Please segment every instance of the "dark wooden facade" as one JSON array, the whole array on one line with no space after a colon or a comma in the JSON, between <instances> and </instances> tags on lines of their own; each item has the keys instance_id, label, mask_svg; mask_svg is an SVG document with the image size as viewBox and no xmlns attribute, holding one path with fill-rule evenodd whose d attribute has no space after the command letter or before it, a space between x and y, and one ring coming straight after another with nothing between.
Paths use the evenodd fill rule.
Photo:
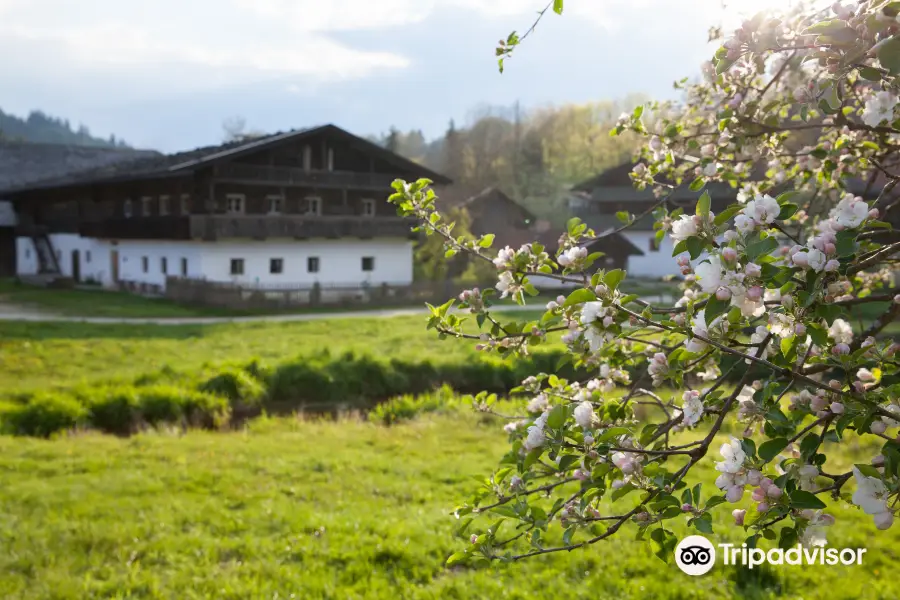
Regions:
<instances>
[{"instance_id":1,"label":"dark wooden facade","mask_svg":"<svg viewBox=\"0 0 900 600\"><path fill-rule=\"evenodd\" d=\"M127 165L113 172L83 175L4 192L4 196L12 200L19 216L19 235L42 235L50 233L77 233L87 237L110 239L210 240L226 238L266 239L271 238L351 237L360 238L410 236L410 221L397 217L394 207L385 201L396 178L411 180L426 176L440 183L449 183L449 179L331 125L310 130L276 135L239 144L200 150Z\"/></svg>"}]
</instances>

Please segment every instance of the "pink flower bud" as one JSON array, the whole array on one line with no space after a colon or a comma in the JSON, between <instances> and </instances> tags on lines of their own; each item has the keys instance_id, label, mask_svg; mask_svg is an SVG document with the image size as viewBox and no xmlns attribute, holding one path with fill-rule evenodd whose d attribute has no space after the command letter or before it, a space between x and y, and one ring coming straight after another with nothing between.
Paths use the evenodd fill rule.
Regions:
<instances>
[{"instance_id":1,"label":"pink flower bud","mask_svg":"<svg viewBox=\"0 0 900 600\"><path fill-rule=\"evenodd\" d=\"M894 518L893 513L889 512L884 512L873 515L874 523L877 529L882 530L887 530L892 526Z\"/></svg>"},{"instance_id":2,"label":"pink flower bud","mask_svg":"<svg viewBox=\"0 0 900 600\"><path fill-rule=\"evenodd\" d=\"M737 258L737 253L735 249L731 247L727 247L723 249L721 254L723 259L727 262L734 262Z\"/></svg>"},{"instance_id":3,"label":"pink flower bud","mask_svg":"<svg viewBox=\"0 0 900 600\"><path fill-rule=\"evenodd\" d=\"M872 458L871 463L874 466L879 467L884 466L885 461L885 457L883 455L879 454Z\"/></svg>"},{"instance_id":4,"label":"pink flower bud","mask_svg":"<svg viewBox=\"0 0 900 600\"><path fill-rule=\"evenodd\" d=\"M731 298L731 292L728 288L724 287L720 287L716 292L716 298L721 301L725 301Z\"/></svg>"},{"instance_id":5,"label":"pink flower bud","mask_svg":"<svg viewBox=\"0 0 900 600\"><path fill-rule=\"evenodd\" d=\"M620 488L624 487L625 483L626 482L622 479L617 479L612 482L611 487L614 490L620 489Z\"/></svg>"},{"instance_id":6,"label":"pink flower bud","mask_svg":"<svg viewBox=\"0 0 900 600\"><path fill-rule=\"evenodd\" d=\"M771 485L766 492L767 496L771 498L776 499L780 498L783 494L783 490L775 485Z\"/></svg>"},{"instance_id":7,"label":"pink flower bud","mask_svg":"<svg viewBox=\"0 0 900 600\"><path fill-rule=\"evenodd\" d=\"M693 508L691 504L688 503L684 503L681 508L683 512L689 512L693 511Z\"/></svg>"},{"instance_id":8,"label":"pink flower bud","mask_svg":"<svg viewBox=\"0 0 900 600\"><path fill-rule=\"evenodd\" d=\"M751 469L747 474L747 481L750 485L757 486L759 485L763 477L761 472L755 469Z\"/></svg>"},{"instance_id":9,"label":"pink flower bud","mask_svg":"<svg viewBox=\"0 0 900 600\"><path fill-rule=\"evenodd\" d=\"M829 242L829 243L824 244L824 248L823 250L825 254L830 255L834 254L836 252L836 248L835 244Z\"/></svg>"},{"instance_id":10,"label":"pink flower bud","mask_svg":"<svg viewBox=\"0 0 900 600\"><path fill-rule=\"evenodd\" d=\"M808 257L807 253L803 252L799 252L792 255L791 259L794 264L801 267L805 267L808 266Z\"/></svg>"},{"instance_id":11,"label":"pink flower bud","mask_svg":"<svg viewBox=\"0 0 900 600\"><path fill-rule=\"evenodd\" d=\"M747 291L746 295L747 299L755 302L760 300L763 296L763 288L760 286L751 286Z\"/></svg>"},{"instance_id":12,"label":"pink flower bud","mask_svg":"<svg viewBox=\"0 0 900 600\"><path fill-rule=\"evenodd\" d=\"M869 218L874 219L878 219L880 215L878 208L874 208L870 210L868 214Z\"/></svg>"},{"instance_id":13,"label":"pink flower bud","mask_svg":"<svg viewBox=\"0 0 900 600\"><path fill-rule=\"evenodd\" d=\"M743 526L746 514L746 510L742 509L736 509L732 511L732 515L734 519L736 525Z\"/></svg>"},{"instance_id":14,"label":"pink flower bud","mask_svg":"<svg viewBox=\"0 0 900 600\"><path fill-rule=\"evenodd\" d=\"M556 301L559 305L563 305L565 303L566 299L566 297L562 295L559 295L556 300Z\"/></svg>"},{"instance_id":15,"label":"pink flower bud","mask_svg":"<svg viewBox=\"0 0 900 600\"><path fill-rule=\"evenodd\" d=\"M893 301L896 304L900 304L900 294L898 294L894 296Z\"/></svg>"},{"instance_id":16,"label":"pink flower bud","mask_svg":"<svg viewBox=\"0 0 900 600\"><path fill-rule=\"evenodd\" d=\"M768 477L764 477L760 482L760 486L762 489L767 491L770 487L774 485L773 481L772 479Z\"/></svg>"},{"instance_id":17,"label":"pink flower bud","mask_svg":"<svg viewBox=\"0 0 900 600\"><path fill-rule=\"evenodd\" d=\"M874 434L879 435L884 434L887 429L887 425L883 421L879 420L873 422L870 427L870 431Z\"/></svg>"},{"instance_id":18,"label":"pink flower bud","mask_svg":"<svg viewBox=\"0 0 900 600\"><path fill-rule=\"evenodd\" d=\"M604 327L608 328L609 327L615 322L614 318L612 316L608 316L604 318L602 322Z\"/></svg>"},{"instance_id":19,"label":"pink flower bud","mask_svg":"<svg viewBox=\"0 0 900 600\"><path fill-rule=\"evenodd\" d=\"M799 323L795 325L795 334L799 336L802 336L806 334L806 327L803 323Z\"/></svg>"},{"instance_id":20,"label":"pink flower bud","mask_svg":"<svg viewBox=\"0 0 900 600\"><path fill-rule=\"evenodd\" d=\"M471 544L476 544L478 536L475 533L471 534L470 539Z\"/></svg>"},{"instance_id":21,"label":"pink flower bud","mask_svg":"<svg viewBox=\"0 0 900 600\"><path fill-rule=\"evenodd\" d=\"M743 496L744 492L744 486L735 485L727 489L726 495L726 500L731 503L735 503L740 501Z\"/></svg>"},{"instance_id":22,"label":"pink flower bud","mask_svg":"<svg viewBox=\"0 0 900 600\"><path fill-rule=\"evenodd\" d=\"M833 402L830 406L831 412L835 414L843 414L845 408L843 404L839 402Z\"/></svg>"},{"instance_id":23,"label":"pink flower bud","mask_svg":"<svg viewBox=\"0 0 900 600\"><path fill-rule=\"evenodd\" d=\"M547 311L552 311L558 309L556 308L560 308L558 303L554 301L549 301L546 307Z\"/></svg>"},{"instance_id":24,"label":"pink flower bud","mask_svg":"<svg viewBox=\"0 0 900 600\"><path fill-rule=\"evenodd\" d=\"M840 266L840 262L834 259L829 259L824 266L824 272L837 272Z\"/></svg>"},{"instance_id":25,"label":"pink flower bud","mask_svg":"<svg viewBox=\"0 0 900 600\"><path fill-rule=\"evenodd\" d=\"M761 277L761 268L758 264L752 263L748 263L745 267L744 272L747 277Z\"/></svg>"},{"instance_id":26,"label":"pink flower bud","mask_svg":"<svg viewBox=\"0 0 900 600\"><path fill-rule=\"evenodd\" d=\"M475 350L478 351L483 351L486 347L486 345L482 344L476 344L475 346Z\"/></svg>"},{"instance_id":27,"label":"pink flower bud","mask_svg":"<svg viewBox=\"0 0 900 600\"><path fill-rule=\"evenodd\" d=\"M765 499L766 495L766 491L759 487L758 487L753 490L751 496L752 500L759 502Z\"/></svg>"},{"instance_id":28,"label":"pink flower bud","mask_svg":"<svg viewBox=\"0 0 900 600\"><path fill-rule=\"evenodd\" d=\"M810 406L811 410L816 411L820 411L824 410L827 406L827 401L824 397L816 395L810 401Z\"/></svg>"},{"instance_id":29,"label":"pink flower bud","mask_svg":"<svg viewBox=\"0 0 900 600\"><path fill-rule=\"evenodd\" d=\"M837 355L845 355L850 353L850 348L848 344L844 343L839 343L832 348L832 352Z\"/></svg>"},{"instance_id":30,"label":"pink flower bud","mask_svg":"<svg viewBox=\"0 0 900 600\"><path fill-rule=\"evenodd\" d=\"M762 513L768 511L770 507L768 506L770 505L765 502L760 502L757 506L757 510Z\"/></svg>"},{"instance_id":31,"label":"pink flower bud","mask_svg":"<svg viewBox=\"0 0 900 600\"><path fill-rule=\"evenodd\" d=\"M588 474L581 470L582 469L578 469L574 471L573 476L576 479L583 481L588 479Z\"/></svg>"},{"instance_id":32,"label":"pink flower bud","mask_svg":"<svg viewBox=\"0 0 900 600\"><path fill-rule=\"evenodd\" d=\"M595 288L595 294L600 297L604 296L608 294L608 288L606 285L602 284L598 284Z\"/></svg>"}]
</instances>

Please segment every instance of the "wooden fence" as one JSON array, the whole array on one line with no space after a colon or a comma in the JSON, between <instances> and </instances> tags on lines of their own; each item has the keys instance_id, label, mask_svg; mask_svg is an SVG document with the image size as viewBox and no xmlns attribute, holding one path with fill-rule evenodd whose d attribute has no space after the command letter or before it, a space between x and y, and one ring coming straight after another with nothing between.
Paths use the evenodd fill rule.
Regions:
<instances>
[{"instance_id":1,"label":"wooden fence","mask_svg":"<svg viewBox=\"0 0 900 600\"><path fill-rule=\"evenodd\" d=\"M459 294L465 286L448 281L415 283L407 285L374 284L370 286L354 286L350 287L317 285L304 287L296 286L247 285L170 277L166 280L165 297L181 304L252 310L282 309L295 307L372 305L377 306L397 306L428 302L441 303Z\"/></svg>"}]
</instances>

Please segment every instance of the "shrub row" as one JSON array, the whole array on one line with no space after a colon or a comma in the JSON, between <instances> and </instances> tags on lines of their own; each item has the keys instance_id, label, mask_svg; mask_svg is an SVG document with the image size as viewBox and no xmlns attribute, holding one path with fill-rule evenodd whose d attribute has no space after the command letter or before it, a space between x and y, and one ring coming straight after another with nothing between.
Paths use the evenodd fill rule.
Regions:
<instances>
[{"instance_id":1,"label":"shrub row","mask_svg":"<svg viewBox=\"0 0 900 600\"><path fill-rule=\"evenodd\" d=\"M454 362L384 360L370 356L350 353L334 356L326 351L312 356L303 356L270 368L255 361L242 365L231 365L201 374L187 374L168 369L142 376L130 384L104 385L19 397L0 407L0 431L18 435L49 436L57 432L77 428L91 428L122 435L163 424L175 424L187 427L219 428L230 423L234 417L250 417L268 410L289 411L307 409L327 411L339 407L369 409L388 399L395 399L375 412L372 419L389 424L421 411L435 409L445 405L453 393L476 393L483 390L503 395L534 372L555 372L564 377L573 377L572 367L556 370L560 356L558 352L537 353L527 358L507 360L486 356ZM443 386L438 394L422 396Z\"/></svg>"}]
</instances>

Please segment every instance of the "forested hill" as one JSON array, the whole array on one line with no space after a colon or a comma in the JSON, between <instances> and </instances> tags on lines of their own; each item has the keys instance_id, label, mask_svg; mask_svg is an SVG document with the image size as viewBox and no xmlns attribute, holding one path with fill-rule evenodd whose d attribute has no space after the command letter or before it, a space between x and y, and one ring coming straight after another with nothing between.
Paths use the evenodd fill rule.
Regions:
<instances>
[{"instance_id":1,"label":"forested hill","mask_svg":"<svg viewBox=\"0 0 900 600\"><path fill-rule=\"evenodd\" d=\"M107 139L92 136L88 128L82 125L75 128L66 120L50 116L40 111L32 111L25 119L0 111L0 139L18 140L30 143L48 143L100 147L126 147L128 145L112 136Z\"/></svg>"}]
</instances>

